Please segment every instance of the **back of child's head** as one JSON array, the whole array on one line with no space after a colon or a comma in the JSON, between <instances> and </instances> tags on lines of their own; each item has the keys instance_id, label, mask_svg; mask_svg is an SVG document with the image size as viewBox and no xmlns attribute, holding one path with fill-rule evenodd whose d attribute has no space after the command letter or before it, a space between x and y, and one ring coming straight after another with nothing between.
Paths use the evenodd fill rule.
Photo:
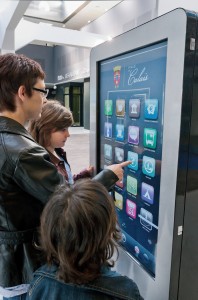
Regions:
<instances>
[{"instance_id":1,"label":"back of child's head","mask_svg":"<svg viewBox=\"0 0 198 300\"><path fill-rule=\"evenodd\" d=\"M117 250L116 242L120 239L120 234L117 228L117 221L113 199L109 194L103 185L95 181L86 179L77 181L73 186L63 186L58 189L49 201L45 207L41 219L41 245L46 255L47 261L50 264L54 263L58 265L58 278L66 282L71 282L79 284L89 282L100 276L101 266L113 266L114 262L108 260L111 259L115 250Z\"/></svg>"},{"instance_id":2,"label":"back of child's head","mask_svg":"<svg viewBox=\"0 0 198 300\"><path fill-rule=\"evenodd\" d=\"M70 127L73 123L73 117L71 111L62 105L59 101L55 100L47 100L43 106L41 116L38 120L30 121L29 127L29 131L33 137L38 143L44 147L45 147L49 146L49 142L51 133L60 130Z\"/></svg>"}]
</instances>

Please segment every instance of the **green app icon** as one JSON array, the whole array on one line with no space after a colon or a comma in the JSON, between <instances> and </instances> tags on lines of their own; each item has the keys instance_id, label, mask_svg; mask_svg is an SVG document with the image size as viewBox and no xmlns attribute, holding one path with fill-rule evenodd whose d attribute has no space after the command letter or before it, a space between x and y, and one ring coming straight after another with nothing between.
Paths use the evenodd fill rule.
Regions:
<instances>
[{"instance_id":1,"label":"green app icon","mask_svg":"<svg viewBox=\"0 0 198 300\"><path fill-rule=\"evenodd\" d=\"M113 101L111 100L105 100L105 115L110 116L113 114Z\"/></svg>"},{"instance_id":2,"label":"green app icon","mask_svg":"<svg viewBox=\"0 0 198 300\"><path fill-rule=\"evenodd\" d=\"M135 195L137 195L137 179L133 177L129 176L127 176L127 191L132 194Z\"/></svg>"},{"instance_id":3,"label":"green app icon","mask_svg":"<svg viewBox=\"0 0 198 300\"><path fill-rule=\"evenodd\" d=\"M157 130L152 128L145 128L144 131L144 147L152 149L156 149L157 141Z\"/></svg>"}]
</instances>

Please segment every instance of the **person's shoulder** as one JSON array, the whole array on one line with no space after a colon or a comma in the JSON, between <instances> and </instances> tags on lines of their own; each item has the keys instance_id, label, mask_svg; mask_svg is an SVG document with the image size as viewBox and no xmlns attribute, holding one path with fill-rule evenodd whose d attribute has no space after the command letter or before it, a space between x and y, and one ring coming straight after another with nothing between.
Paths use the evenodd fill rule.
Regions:
<instances>
[{"instance_id":1,"label":"person's shoulder","mask_svg":"<svg viewBox=\"0 0 198 300\"><path fill-rule=\"evenodd\" d=\"M117 299L139 300L142 300L137 285L133 280L114 271L108 270L110 271L103 272L102 276L101 276L94 281L91 285L97 289L102 290L106 293Z\"/></svg>"},{"instance_id":2,"label":"person's shoulder","mask_svg":"<svg viewBox=\"0 0 198 300\"><path fill-rule=\"evenodd\" d=\"M55 278L56 276L56 275L58 268L56 265L48 265L46 264L37 269L34 273L35 276L42 275L48 277L50 277Z\"/></svg>"}]
</instances>

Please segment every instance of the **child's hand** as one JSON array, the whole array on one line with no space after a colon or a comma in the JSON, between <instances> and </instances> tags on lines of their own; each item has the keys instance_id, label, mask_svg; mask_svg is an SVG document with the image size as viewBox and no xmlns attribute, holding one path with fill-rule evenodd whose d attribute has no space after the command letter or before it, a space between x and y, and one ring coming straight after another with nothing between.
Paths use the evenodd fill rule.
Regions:
<instances>
[{"instance_id":1,"label":"child's hand","mask_svg":"<svg viewBox=\"0 0 198 300\"><path fill-rule=\"evenodd\" d=\"M93 175L94 167L93 166L89 166L87 169L87 170L89 173L91 177Z\"/></svg>"}]
</instances>

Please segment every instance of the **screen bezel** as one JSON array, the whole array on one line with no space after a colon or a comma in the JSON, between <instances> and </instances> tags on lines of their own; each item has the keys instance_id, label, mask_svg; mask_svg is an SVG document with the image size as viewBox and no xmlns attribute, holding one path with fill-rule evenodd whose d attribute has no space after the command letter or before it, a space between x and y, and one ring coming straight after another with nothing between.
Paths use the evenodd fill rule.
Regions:
<instances>
[{"instance_id":1,"label":"screen bezel","mask_svg":"<svg viewBox=\"0 0 198 300\"><path fill-rule=\"evenodd\" d=\"M98 137L98 151L98 157L100 157L100 168L102 169L105 164L116 163L115 152L117 147L122 148L123 154L126 160L127 151L134 151L138 157L139 162L137 170L131 170L131 168L125 168L124 183L124 187L115 186L114 198L120 195L124 203L122 208L115 201L116 208L119 218L120 226L124 221L125 227L121 226L124 239L126 238L125 242L121 244L125 250L137 260L138 260L151 276L155 277L155 262L156 258L155 249L157 242L158 229L156 232L158 224L158 216L160 177L161 151L162 147L163 125L163 115L165 78L166 72L164 69L166 65L167 40L155 44L128 52L109 59L98 62L98 86L100 86L97 97L100 101L98 108L100 117L98 120L97 132L102 135ZM145 97L150 98L157 97L159 104L159 116L155 119L151 119L144 116L144 106ZM141 159L147 155L153 157L155 162L158 160L158 174L150 177L144 174L141 170ZM155 128L157 132L157 144L154 150L147 147L143 146L143 129L147 127ZM152 204L145 202L140 195L141 185L144 181L148 184L155 190L155 200ZM139 92L140 101L140 108L141 114L137 117L128 115L128 97L133 98L134 93L136 98ZM140 215L141 209L151 213L156 226L148 230L141 222ZM144 70L145 74L145 81L138 83L132 83L129 75L134 65L137 69ZM129 125L138 126L140 133L138 144L133 144L127 140ZM115 125L124 122L125 134L124 140L120 140L116 138ZM134 195L127 188L127 178L136 178L138 193ZM104 109L105 99L113 99L114 112L110 115L106 115ZM127 200L135 205L137 214L134 218L127 214L125 210ZM115 108L117 101L124 101L124 116L117 115ZM116 83L113 79L113 67L120 64L120 81ZM102 134L106 122L111 124L113 134L110 138ZM113 157L104 157L104 152L103 147L111 144ZM134 253L134 247L140 251L140 255ZM151 244L146 245L146 239L150 240ZM158 67L158 71L151 69ZM145 239L141 242L140 236ZM109 78L108 83L105 75ZM157 81L160 85L155 85ZM152 244L151 240L156 240ZM122 98L126 100L117 100ZM155 77L158 73L158 78ZM148 260L145 259L145 254Z\"/></svg>"},{"instance_id":2,"label":"screen bezel","mask_svg":"<svg viewBox=\"0 0 198 300\"><path fill-rule=\"evenodd\" d=\"M119 258L116 269L120 272L134 279L140 289L144 292L143 296L148 300L155 299L155 290L161 291L162 299L168 299L170 279L171 262L171 258L173 239L174 219L176 188L180 131L182 100L183 72L184 72L184 57L186 41L186 34L187 16L185 10L181 9L177 9L121 35L108 42L102 44L92 49L91 53L90 72L90 105L91 109L90 122L90 152L91 164L98 168L98 137L95 132L98 132L98 89L98 63L103 60L108 59L121 54L167 40L167 56L166 79L165 94L164 117L164 125L162 154L161 177L160 196L159 219L158 244L156 256L156 276L154 280L137 262L121 249ZM174 120L173 124L170 120Z\"/></svg>"}]
</instances>

